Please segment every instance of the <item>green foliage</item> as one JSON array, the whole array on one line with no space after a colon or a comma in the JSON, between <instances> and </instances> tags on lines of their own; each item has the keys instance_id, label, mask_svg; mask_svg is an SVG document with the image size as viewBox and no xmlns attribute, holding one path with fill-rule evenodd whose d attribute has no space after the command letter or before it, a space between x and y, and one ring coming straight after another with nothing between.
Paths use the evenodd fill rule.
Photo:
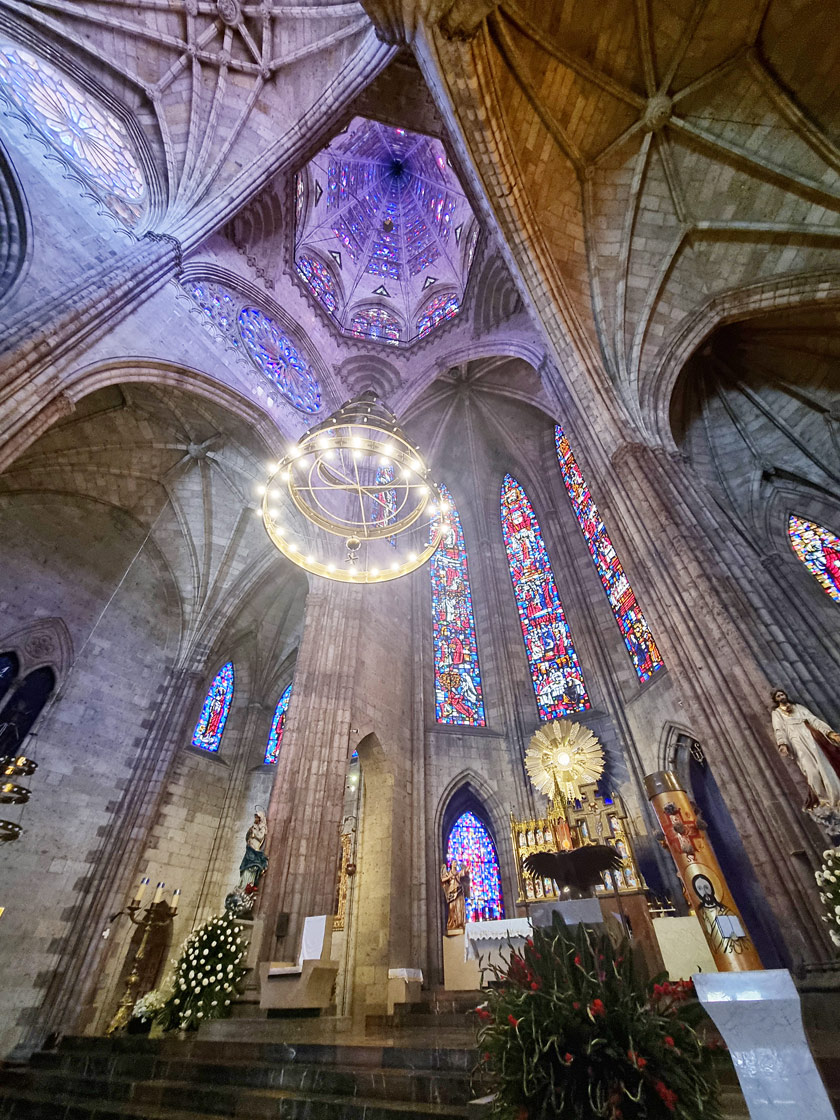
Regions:
<instances>
[{"instance_id":1,"label":"green foliage","mask_svg":"<svg viewBox=\"0 0 840 1120\"><path fill-rule=\"evenodd\" d=\"M580 1120L597 1117L622 1120L720 1120L710 1055L690 1023L704 1014L697 1001L689 1001L691 982L649 983L637 974L627 942L616 950L608 937L580 925L569 930L555 913L552 927L538 928L521 951L511 950L507 969L494 968L486 1003L477 1012L481 1023L478 1040L484 1066L497 1089L496 1114L518 1120Z\"/></svg>"},{"instance_id":2,"label":"green foliage","mask_svg":"<svg viewBox=\"0 0 840 1120\"><path fill-rule=\"evenodd\" d=\"M815 878L820 891L820 897L826 909L823 919L829 926L829 934L835 947L840 948L840 849L826 849L823 853L823 864L820 870L815 873Z\"/></svg>"},{"instance_id":3,"label":"green foliage","mask_svg":"<svg viewBox=\"0 0 840 1120\"><path fill-rule=\"evenodd\" d=\"M171 995L155 1017L165 1030L179 1029L184 1030L197 1029L205 1020L229 1017L232 999L245 972L243 965L247 945L232 915L227 912L207 922L192 932L183 944L181 956L176 961Z\"/></svg>"}]
</instances>

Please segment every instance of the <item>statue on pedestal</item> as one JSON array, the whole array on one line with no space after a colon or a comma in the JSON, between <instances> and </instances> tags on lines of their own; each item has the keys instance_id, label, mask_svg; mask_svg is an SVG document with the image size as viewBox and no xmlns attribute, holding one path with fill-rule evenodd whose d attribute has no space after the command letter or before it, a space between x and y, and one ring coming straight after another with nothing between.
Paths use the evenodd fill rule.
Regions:
<instances>
[{"instance_id":1,"label":"statue on pedestal","mask_svg":"<svg viewBox=\"0 0 840 1120\"><path fill-rule=\"evenodd\" d=\"M255 812L254 821L247 831L245 852L239 867L240 875L239 884L225 897L225 908L243 917L249 916L253 910L259 885L259 881L268 866L268 859L264 851L267 839L266 813L258 808Z\"/></svg>"},{"instance_id":2,"label":"statue on pedestal","mask_svg":"<svg viewBox=\"0 0 840 1120\"><path fill-rule=\"evenodd\" d=\"M782 755L793 758L807 781L809 790L804 810L813 816L832 836L840 836L840 735L806 707L791 700L782 688L773 691L772 723L777 745Z\"/></svg>"},{"instance_id":3,"label":"statue on pedestal","mask_svg":"<svg viewBox=\"0 0 840 1120\"><path fill-rule=\"evenodd\" d=\"M470 887L470 879L468 867L456 862L442 864L440 877L447 904L447 919L446 930L447 934L464 930L466 922L466 900Z\"/></svg>"}]
</instances>

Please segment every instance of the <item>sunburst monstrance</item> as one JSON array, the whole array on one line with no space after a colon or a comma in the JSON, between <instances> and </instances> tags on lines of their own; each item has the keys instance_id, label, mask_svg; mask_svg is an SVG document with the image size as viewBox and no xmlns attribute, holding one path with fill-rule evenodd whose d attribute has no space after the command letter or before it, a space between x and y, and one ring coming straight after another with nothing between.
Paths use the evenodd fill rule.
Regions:
<instances>
[{"instance_id":1,"label":"sunburst monstrance","mask_svg":"<svg viewBox=\"0 0 840 1120\"><path fill-rule=\"evenodd\" d=\"M532 736L525 758L526 769L534 786L553 801L557 809L567 801L576 798L582 785L598 781L604 770L604 753L596 736L587 728L571 720L559 719L543 725Z\"/></svg>"}]
</instances>

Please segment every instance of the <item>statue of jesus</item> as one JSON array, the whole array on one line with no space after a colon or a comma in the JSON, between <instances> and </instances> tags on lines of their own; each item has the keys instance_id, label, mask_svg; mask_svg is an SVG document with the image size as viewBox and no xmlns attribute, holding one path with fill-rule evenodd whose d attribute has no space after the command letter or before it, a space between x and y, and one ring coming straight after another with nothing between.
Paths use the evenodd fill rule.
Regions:
<instances>
[{"instance_id":1,"label":"statue of jesus","mask_svg":"<svg viewBox=\"0 0 840 1120\"><path fill-rule=\"evenodd\" d=\"M807 811L824 808L840 813L840 735L821 719L803 705L793 702L781 688L772 693L773 704L772 719L775 738L781 754L786 757L793 757L806 779L809 789L809 794L805 807Z\"/></svg>"}]
</instances>

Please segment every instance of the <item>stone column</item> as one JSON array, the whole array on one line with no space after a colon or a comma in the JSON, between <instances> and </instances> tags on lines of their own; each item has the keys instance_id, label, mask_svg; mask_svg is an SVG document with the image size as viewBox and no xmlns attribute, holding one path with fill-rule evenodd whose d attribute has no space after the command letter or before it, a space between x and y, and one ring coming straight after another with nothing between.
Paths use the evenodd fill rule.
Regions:
<instances>
[{"instance_id":1,"label":"stone column","mask_svg":"<svg viewBox=\"0 0 840 1120\"><path fill-rule=\"evenodd\" d=\"M363 588L320 580L317 589L309 592L294 679L294 699L290 707L269 808L269 867L261 886L260 915L266 919L261 959L277 959L276 918L279 913L290 914L289 933L280 946L279 956L292 958L296 953L305 916L334 912L338 847L347 760L351 751L351 715L359 646Z\"/></svg>"},{"instance_id":2,"label":"stone column","mask_svg":"<svg viewBox=\"0 0 840 1120\"><path fill-rule=\"evenodd\" d=\"M825 959L827 942L811 866L818 842L816 831L801 811L800 798L773 745L768 712L770 684L754 653L760 627L733 574L727 548L718 546L719 527L714 511L704 506L703 493L677 456L639 444L625 444L614 453L609 487L603 487L607 523L630 580L649 617L670 673L691 721L701 739L733 819L785 939L787 954L794 962Z\"/></svg>"}]
</instances>

